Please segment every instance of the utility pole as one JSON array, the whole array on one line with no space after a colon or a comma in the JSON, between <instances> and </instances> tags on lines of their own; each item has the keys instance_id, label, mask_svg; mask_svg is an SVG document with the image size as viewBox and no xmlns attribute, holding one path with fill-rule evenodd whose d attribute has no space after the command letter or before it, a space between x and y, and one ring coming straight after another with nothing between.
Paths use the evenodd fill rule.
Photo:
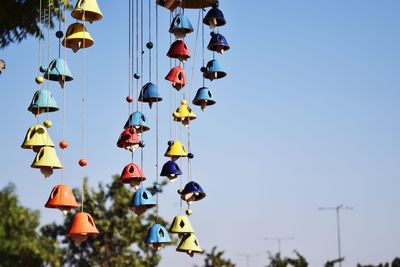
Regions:
<instances>
[{"instance_id":1,"label":"utility pole","mask_svg":"<svg viewBox=\"0 0 400 267\"><path fill-rule=\"evenodd\" d=\"M257 254L237 254L237 256L241 257L245 257L246 261L246 267L250 267L250 258L257 256L259 255Z\"/></svg>"},{"instance_id":2,"label":"utility pole","mask_svg":"<svg viewBox=\"0 0 400 267\"><path fill-rule=\"evenodd\" d=\"M278 251L280 255L281 253L281 245L282 241L285 241L294 240L294 237L265 237L264 240L275 241L277 241L278 247Z\"/></svg>"},{"instance_id":3,"label":"utility pole","mask_svg":"<svg viewBox=\"0 0 400 267\"><path fill-rule=\"evenodd\" d=\"M341 248L341 241L340 222L340 211L343 210L351 210L355 209L353 207L345 206L342 205L342 204L335 207L319 207L318 209L322 211L336 211L337 230L338 249L338 253L339 267L342 267L341 261L342 263Z\"/></svg>"}]
</instances>

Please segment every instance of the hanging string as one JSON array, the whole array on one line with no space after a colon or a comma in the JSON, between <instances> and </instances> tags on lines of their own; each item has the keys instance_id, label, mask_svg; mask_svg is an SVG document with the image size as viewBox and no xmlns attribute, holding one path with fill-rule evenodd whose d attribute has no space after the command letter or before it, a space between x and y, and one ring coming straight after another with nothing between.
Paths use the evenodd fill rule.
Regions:
<instances>
[{"instance_id":1,"label":"hanging string","mask_svg":"<svg viewBox=\"0 0 400 267\"><path fill-rule=\"evenodd\" d=\"M63 96L63 100L62 119L62 140L65 140L66 117L66 89L65 87L62 91ZM65 158L65 149L62 149L62 163L64 166L64 168L62 168L62 174L61 176L62 184L64 184L64 178ZM61 21L64 17L65 11L65 5L63 5L63 12L60 6L59 30L60 32L61 30ZM61 58L61 38L59 38L59 58ZM65 47L64 49L64 70L65 68L66 61L65 54ZM63 26L65 31L65 19L64 21L64 25Z\"/></svg>"},{"instance_id":2,"label":"hanging string","mask_svg":"<svg viewBox=\"0 0 400 267\"><path fill-rule=\"evenodd\" d=\"M204 23L202 23L202 67L205 67L205 38L204 34L205 34L204 28ZM203 87L205 87L205 78L203 74L202 77L203 77L202 79ZM206 10L202 9L202 22L204 19L204 11Z\"/></svg>"},{"instance_id":3,"label":"hanging string","mask_svg":"<svg viewBox=\"0 0 400 267\"><path fill-rule=\"evenodd\" d=\"M148 1L148 16L149 32L148 30L149 37L149 41L148 39L149 44L151 43L151 39L152 35L151 30L152 30L151 19L151 2L153 1ZM149 51L149 82L153 81L152 80L152 72L151 74L152 66L152 49L148 49Z\"/></svg>"},{"instance_id":4,"label":"hanging string","mask_svg":"<svg viewBox=\"0 0 400 267\"><path fill-rule=\"evenodd\" d=\"M141 86L139 87L143 88L143 74L144 56L144 42L143 31L144 25L143 21L144 7L143 0L141 0L141 8L140 6L141 12L141 35L141 68L140 70L141 76L140 80ZM142 146L141 148L141 168L143 171L144 154L144 150ZM143 110L143 102L141 102L140 109L141 113ZM143 142L144 142L144 138L142 133L141 140Z\"/></svg>"},{"instance_id":5,"label":"hanging string","mask_svg":"<svg viewBox=\"0 0 400 267\"><path fill-rule=\"evenodd\" d=\"M202 9L199 10L198 18L196 34L195 42L195 46L193 56L193 63L192 68L191 79L189 89L189 99L191 99L192 93L193 82L195 74L195 68L197 49L198 39L199 35L200 21L202 17Z\"/></svg>"},{"instance_id":6,"label":"hanging string","mask_svg":"<svg viewBox=\"0 0 400 267\"><path fill-rule=\"evenodd\" d=\"M128 0L128 7L129 5L128 12L128 29L129 27L128 34L128 96L132 95L131 94L131 79L132 75L131 68L132 64L131 59L131 46L132 48L131 41L131 0ZM131 103L128 102L128 117L131 113Z\"/></svg>"},{"instance_id":7,"label":"hanging string","mask_svg":"<svg viewBox=\"0 0 400 267\"><path fill-rule=\"evenodd\" d=\"M135 0L136 4L136 72L134 73L139 74L139 52L140 54L139 47L139 0ZM138 112L139 108L138 106L139 104L138 100L139 96L139 79L136 79L136 109Z\"/></svg>"},{"instance_id":8,"label":"hanging string","mask_svg":"<svg viewBox=\"0 0 400 267\"><path fill-rule=\"evenodd\" d=\"M156 183L159 184L159 131L159 102L156 102ZM158 65L159 58L158 60L159 52L159 39L158 41L159 35L159 25L158 10L158 6L156 3L156 41L155 39L156 45L156 86L158 89L159 81L159 63ZM156 196L156 223L158 223L159 211L159 194L157 191Z\"/></svg>"},{"instance_id":9,"label":"hanging string","mask_svg":"<svg viewBox=\"0 0 400 267\"><path fill-rule=\"evenodd\" d=\"M170 88L169 104L170 112L169 114L172 114L172 95L173 91L172 82ZM170 139L172 139L172 137L173 121L172 116L170 116ZM169 36L170 42L170 47L172 43L172 34L171 32ZM170 25L172 22L172 16L173 14L171 10L170 15ZM169 59L170 65L170 69L172 69L172 58Z\"/></svg>"},{"instance_id":10,"label":"hanging string","mask_svg":"<svg viewBox=\"0 0 400 267\"><path fill-rule=\"evenodd\" d=\"M83 57L82 78L82 82L81 103L81 159L84 159L85 151L84 141L85 119L84 115L85 113L85 87L86 83L85 79L86 75L85 71L86 69L86 53L85 51L86 47L85 42L85 38L83 38ZM84 207L84 167L81 167L81 210L83 213ZM83 10L83 17L85 17L85 10ZM85 21L83 21L84 29L85 27Z\"/></svg>"},{"instance_id":11,"label":"hanging string","mask_svg":"<svg viewBox=\"0 0 400 267\"><path fill-rule=\"evenodd\" d=\"M48 48L47 53L47 62L51 61L50 60L50 24L51 14L50 9L52 0L48 0L48 8L47 25L47 44ZM49 117L49 105L47 105L46 112L46 119L50 118ZM47 82L47 89L50 90L50 83L48 79ZM48 104L49 102L49 94L47 94L47 98L46 100Z\"/></svg>"}]
</instances>

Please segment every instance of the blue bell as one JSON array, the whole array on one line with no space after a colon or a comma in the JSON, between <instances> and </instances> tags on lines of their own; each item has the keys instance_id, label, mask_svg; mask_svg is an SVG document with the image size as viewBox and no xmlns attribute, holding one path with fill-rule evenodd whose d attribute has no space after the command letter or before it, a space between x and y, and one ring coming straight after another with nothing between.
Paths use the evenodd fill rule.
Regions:
<instances>
[{"instance_id":1,"label":"blue bell","mask_svg":"<svg viewBox=\"0 0 400 267\"><path fill-rule=\"evenodd\" d=\"M57 106L56 102L51 92L45 89L40 89L35 92L30 105L27 110L31 112L36 116L37 116L43 113L48 112L54 112L60 110Z\"/></svg>"},{"instance_id":2,"label":"blue bell","mask_svg":"<svg viewBox=\"0 0 400 267\"><path fill-rule=\"evenodd\" d=\"M160 176L165 176L169 178L171 182L178 178L178 175L182 175L182 172L179 167L177 163L171 160L172 161L168 161L163 165L162 170Z\"/></svg>"},{"instance_id":3,"label":"blue bell","mask_svg":"<svg viewBox=\"0 0 400 267\"><path fill-rule=\"evenodd\" d=\"M215 28L217 26L222 26L226 24L226 22L223 14L219 8L218 9L218 5L214 5L208 12L204 18L203 21L204 24L209 25L211 29Z\"/></svg>"},{"instance_id":4,"label":"blue bell","mask_svg":"<svg viewBox=\"0 0 400 267\"><path fill-rule=\"evenodd\" d=\"M148 123L146 118L142 112L138 111L136 111L130 115L124 127L126 129L132 127L133 127L136 129L137 133L141 133L150 130L149 126L148 128Z\"/></svg>"},{"instance_id":5,"label":"blue bell","mask_svg":"<svg viewBox=\"0 0 400 267\"><path fill-rule=\"evenodd\" d=\"M149 107L151 108L153 103L162 101L162 99L159 94L158 91L157 87L152 83L146 83L141 90L138 100L138 101L142 102L146 102L149 103Z\"/></svg>"},{"instance_id":6,"label":"blue bell","mask_svg":"<svg viewBox=\"0 0 400 267\"><path fill-rule=\"evenodd\" d=\"M193 28L191 24L189 18L182 14L177 14L175 18L173 20L170 26L169 32L173 34L174 34L177 39L181 39L185 38L186 34L192 33L194 29Z\"/></svg>"},{"instance_id":7,"label":"blue bell","mask_svg":"<svg viewBox=\"0 0 400 267\"><path fill-rule=\"evenodd\" d=\"M185 201L190 205L193 202L198 201L204 198L205 198L206 194L202 188L199 184L193 181L192 181L188 183L187 183L184 188L182 192L180 193L181 195L181 199Z\"/></svg>"},{"instance_id":8,"label":"blue bell","mask_svg":"<svg viewBox=\"0 0 400 267\"><path fill-rule=\"evenodd\" d=\"M151 227L148 231L145 241L146 244L152 244L155 249L159 250L163 244L172 242L171 241L171 239L165 227L159 224L155 224L151 226Z\"/></svg>"},{"instance_id":9,"label":"blue bell","mask_svg":"<svg viewBox=\"0 0 400 267\"><path fill-rule=\"evenodd\" d=\"M206 67L204 68L202 68L203 73L203 77L210 80L219 79L225 77L227 74L222 68L220 64L217 60L213 59L208 62Z\"/></svg>"},{"instance_id":10,"label":"blue bell","mask_svg":"<svg viewBox=\"0 0 400 267\"><path fill-rule=\"evenodd\" d=\"M211 39L207 47L210 51L214 51L222 54L225 51L230 49L230 47L226 39L222 34L218 33L211 32Z\"/></svg>"},{"instance_id":11,"label":"blue bell","mask_svg":"<svg viewBox=\"0 0 400 267\"><path fill-rule=\"evenodd\" d=\"M58 58L51 61L48 67L48 68L43 69L45 70L43 77L46 79L53 81L57 81L59 82L61 87L64 88L64 85L65 81L69 81L73 80L73 78L70 70L66 61L60 58Z\"/></svg>"},{"instance_id":12,"label":"blue bell","mask_svg":"<svg viewBox=\"0 0 400 267\"><path fill-rule=\"evenodd\" d=\"M192 102L194 105L201 106L202 111L204 111L207 105L208 106L213 105L217 102L216 101L212 99L212 94L210 90L206 87L202 87L198 89L198 90L195 97Z\"/></svg>"},{"instance_id":13,"label":"blue bell","mask_svg":"<svg viewBox=\"0 0 400 267\"><path fill-rule=\"evenodd\" d=\"M156 206L156 202L151 192L143 188L140 188L133 194L130 206L131 210L137 215L140 216L145 213L148 209Z\"/></svg>"}]
</instances>

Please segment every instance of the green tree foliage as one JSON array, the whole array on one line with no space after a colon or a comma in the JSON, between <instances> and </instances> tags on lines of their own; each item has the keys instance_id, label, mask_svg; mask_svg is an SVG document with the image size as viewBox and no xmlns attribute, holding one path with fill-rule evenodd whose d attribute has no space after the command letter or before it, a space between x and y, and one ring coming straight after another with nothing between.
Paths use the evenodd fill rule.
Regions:
<instances>
[{"instance_id":1,"label":"green tree foliage","mask_svg":"<svg viewBox=\"0 0 400 267\"><path fill-rule=\"evenodd\" d=\"M400 258L396 257L392 262L391 264L387 263L381 263L377 265L370 265L372 264L367 265L357 264L357 267L400 267Z\"/></svg>"},{"instance_id":2,"label":"green tree foliage","mask_svg":"<svg viewBox=\"0 0 400 267\"><path fill-rule=\"evenodd\" d=\"M304 256L302 256L299 252L295 251L294 250L295 257L293 258L286 257L282 258L280 253L276 253L275 255L271 253L269 253L269 259L270 261L267 267L286 267L290 266L297 267L307 267L308 263Z\"/></svg>"},{"instance_id":3,"label":"green tree foliage","mask_svg":"<svg viewBox=\"0 0 400 267\"><path fill-rule=\"evenodd\" d=\"M12 43L16 43L20 42L29 36L33 36L37 38L42 38L43 36L40 29L41 22L45 24L45 27L50 26L50 28L54 28L54 19L62 19L60 9L64 8L69 9L72 7L69 0L0 0L0 49L5 47ZM42 5L42 16L40 16L40 5Z\"/></svg>"},{"instance_id":4,"label":"green tree foliage","mask_svg":"<svg viewBox=\"0 0 400 267\"><path fill-rule=\"evenodd\" d=\"M90 238L77 247L70 238L65 236L73 218L73 214L68 215L62 224L53 223L42 228L42 231L45 236L50 237L54 240L60 240L62 253L61 262L62 266L77 266L81 267L92 266L134 266L139 267L156 266L160 260L160 256L151 246L144 244L147 233L147 231L156 220L155 208L148 211L140 218L133 214L129 209L132 192L118 181L118 176L114 176L111 184L105 185L99 183L97 189L87 190L87 184L85 179L84 186L84 211L91 214L100 233L96 238ZM74 189L74 194L78 202L80 202L80 194L78 189ZM162 218L158 218L158 223L165 225L167 224ZM148 188L153 194L152 188Z\"/></svg>"},{"instance_id":5,"label":"green tree foliage","mask_svg":"<svg viewBox=\"0 0 400 267\"><path fill-rule=\"evenodd\" d=\"M336 259L335 260L327 261L324 266L325 267L334 267L336 263L340 263L340 262L344 261L344 257Z\"/></svg>"},{"instance_id":6,"label":"green tree foliage","mask_svg":"<svg viewBox=\"0 0 400 267\"><path fill-rule=\"evenodd\" d=\"M225 252L226 251L217 251L217 247L215 245L210 252L207 252L203 253L205 256L204 263L203 267L235 267L236 265L229 259L224 258L223 256Z\"/></svg>"},{"instance_id":7,"label":"green tree foliage","mask_svg":"<svg viewBox=\"0 0 400 267\"><path fill-rule=\"evenodd\" d=\"M58 259L61 255L56 242L52 239L44 236L36 231L39 225L39 212L30 210L20 205L15 192L15 187L10 184L0 191L0 266L60 266Z\"/></svg>"}]
</instances>

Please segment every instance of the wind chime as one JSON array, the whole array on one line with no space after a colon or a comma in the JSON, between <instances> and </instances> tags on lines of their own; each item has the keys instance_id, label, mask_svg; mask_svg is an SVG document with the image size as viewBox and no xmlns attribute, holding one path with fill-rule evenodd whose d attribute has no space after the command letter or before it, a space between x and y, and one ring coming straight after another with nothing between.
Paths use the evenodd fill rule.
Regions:
<instances>
[{"instance_id":1,"label":"wind chime","mask_svg":"<svg viewBox=\"0 0 400 267\"><path fill-rule=\"evenodd\" d=\"M57 156L54 144L49 135L47 129L51 127L52 123L47 117L44 123L44 127L39 124L41 114L45 113L54 112L59 110L50 90L50 82L47 82L47 89L42 88L45 80L58 82L61 87L63 96L62 125L62 139L59 143L59 146L62 150L62 161L64 161L64 151L69 145L65 138L66 87L65 83L74 80L66 60L66 48L71 48L75 53L80 49L87 48L95 43L87 31L85 25L86 21L91 22L102 19L102 14L97 4L96 0L78 0L71 14L72 17L83 22L83 24L78 22L72 23L65 32L66 25L65 7L59 6L60 17L64 20L64 30L61 29L61 20L60 18L58 31L55 33L58 40L58 57L50 62L48 66L41 65L39 69L43 74L37 76L35 80L39 87L39 89L34 95L28 110L34 114L37 118L37 124L30 128L27 133L21 148L32 149L37 153L32 166L34 168L39 168L47 179L53 173L53 169L63 169L63 166ZM83 210L84 198L83 191L83 169L82 167L81 211L76 213L67 235L73 239L76 245L79 245L89 237L97 235L99 232L95 225L93 218ZM61 184L55 186L52 190L45 206L47 208L52 208L61 210L66 215L72 209L78 208L78 205L70 188L64 184L64 170L62 170L61 180ZM79 161L79 165L84 168L87 164L87 160L84 157L84 101L85 79L85 52L83 52L82 91L82 157ZM51 8L54 3L49 0L47 2L47 8L42 8L42 0L40 0L40 10L41 24L43 24L42 18L47 16L48 20L47 28L48 36L48 58L50 55L50 40L49 36L50 26ZM39 39L39 65L44 60L44 50ZM63 59L61 56L61 43L64 47L64 54ZM66 31L65 40L60 41ZM43 59L41 61L41 54L43 55Z\"/></svg>"}]
</instances>

